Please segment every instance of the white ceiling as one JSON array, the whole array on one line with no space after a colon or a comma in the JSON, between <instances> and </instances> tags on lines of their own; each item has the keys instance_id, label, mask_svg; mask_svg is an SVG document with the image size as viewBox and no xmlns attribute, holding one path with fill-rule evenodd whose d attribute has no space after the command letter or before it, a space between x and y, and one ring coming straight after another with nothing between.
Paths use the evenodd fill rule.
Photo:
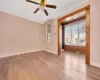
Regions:
<instances>
[{"instance_id":1,"label":"white ceiling","mask_svg":"<svg viewBox=\"0 0 100 80\"><path fill-rule=\"evenodd\" d=\"M30 20L40 23L44 23L49 20L51 20L58 17L62 15L71 9L79 5L80 4L84 3L85 2L89 0L47 0L48 5L49 4L52 4L57 5L57 9L53 9L47 8L47 10L49 14L49 16L45 16L44 12L40 11L36 13L38 14L34 14L33 11L39 6L31 3L26 2L26 0L0 0L0 11L1 11L14 15L24 18ZM37 2L40 0L33 0Z\"/></svg>"}]
</instances>

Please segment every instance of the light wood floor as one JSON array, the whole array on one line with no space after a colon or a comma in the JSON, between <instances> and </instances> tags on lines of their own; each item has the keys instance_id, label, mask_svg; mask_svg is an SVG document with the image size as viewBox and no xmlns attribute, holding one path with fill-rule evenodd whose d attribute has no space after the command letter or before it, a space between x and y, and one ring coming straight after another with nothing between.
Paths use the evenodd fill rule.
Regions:
<instances>
[{"instance_id":1,"label":"light wood floor","mask_svg":"<svg viewBox=\"0 0 100 80\"><path fill-rule=\"evenodd\" d=\"M84 55L81 55L73 53L66 52L62 52L62 55L58 57L57 55L56 55L41 51L41 52L30 53L16 56L5 58L0 59L0 80L100 80L100 69L95 67L85 65L84 59Z\"/></svg>"}]
</instances>

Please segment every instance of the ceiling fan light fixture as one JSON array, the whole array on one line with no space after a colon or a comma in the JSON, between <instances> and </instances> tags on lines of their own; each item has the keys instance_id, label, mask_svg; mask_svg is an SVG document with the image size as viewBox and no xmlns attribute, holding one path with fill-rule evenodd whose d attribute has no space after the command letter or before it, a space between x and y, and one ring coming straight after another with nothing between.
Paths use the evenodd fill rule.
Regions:
<instances>
[{"instance_id":1,"label":"ceiling fan light fixture","mask_svg":"<svg viewBox=\"0 0 100 80\"><path fill-rule=\"evenodd\" d=\"M44 9L46 5L46 0L39 0L39 4L42 9Z\"/></svg>"},{"instance_id":2,"label":"ceiling fan light fixture","mask_svg":"<svg viewBox=\"0 0 100 80\"><path fill-rule=\"evenodd\" d=\"M46 9L43 7L39 7L40 10L43 11Z\"/></svg>"},{"instance_id":3,"label":"ceiling fan light fixture","mask_svg":"<svg viewBox=\"0 0 100 80\"><path fill-rule=\"evenodd\" d=\"M40 5L40 8L43 9L45 8L45 5Z\"/></svg>"},{"instance_id":4,"label":"ceiling fan light fixture","mask_svg":"<svg viewBox=\"0 0 100 80\"><path fill-rule=\"evenodd\" d=\"M39 4L40 3L46 4L46 0L39 0Z\"/></svg>"},{"instance_id":5,"label":"ceiling fan light fixture","mask_svg":"<svg viewBox=\"0 0 100 80\"><path fill-rule=\"evenodd\" d=\"M39 0L39 2L36 2L32 0L25 0L28 2L35 4L39 6L34 12L35 13L36 13L40 10L45 12L46 16L48 16L49 15L46 9L46 7L49 8L56 9L56 5L52 5L46 4L46 0Z\"/></svg>"}]
</instances>

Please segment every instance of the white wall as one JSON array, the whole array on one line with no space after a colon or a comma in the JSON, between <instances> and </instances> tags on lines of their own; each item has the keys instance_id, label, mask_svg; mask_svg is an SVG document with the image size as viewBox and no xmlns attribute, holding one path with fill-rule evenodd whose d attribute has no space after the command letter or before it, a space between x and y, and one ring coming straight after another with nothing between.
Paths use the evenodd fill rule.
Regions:
<instances>
[{"instance_id":1,"label":"white wall","mask_svg":"<svg viewBox=\"0 0 100 80\"><path fill-rule=\"evenodd\" d=\"M77 10L90 4L90 12L91 10L90 15L91 19L90 20L90 59L91 65L95 66L100 67L100 35L99 37L100 31L100 0L89 0L89 1L81 5L76 7L77 8L74 8L65 14L66 15ZM52 45L47 44L46 42L45 45L45 49L49 51L54 52L56 54L57 54L57 50L58 50L56 41L57 43L58 39L57 41L57 35L52 34L54 35L50 36L52 37L52 43L51 41ZM57 33L58 28L57 23L57 19L54 20L47 23L50 23L52 26L52 33L55 33L53 32Z\"/></svg>"},{"instance_id":2,"label":"white wall","mask_svg":"<svg viewBox=\"0 0 100 80\"><path fill-rule=\"evenodd\" d=\"M57 27L58 23L57 25L57 20L52 20L54 21L50 21L47 23L51 25L51 40L48 44L46 41L46 30L45 32L46 27L44 27L44 33L45 37L44 46L44 50L45 50L52 53L57 54L57 44L58 46L57 41Z\"/></svg>"},{"instance_id":3,"label":"white wall","mask_svg":"<svg viewBox=\"0 0 100 80\"><path fill-rule=\"evenodd\" d=\"M57 30L58 30L58 19L63 16L58 17L57 19L47 22L47 23L52 25L52 30L51 30L52 35L51 35L51 43L50 44L45 42L44 43L44 49L49 52L55 53L54 54L58 54L58 37L57 36L58 35L58 31ZM66 15L74 11L76 11L76 10L86 6L89 5L89 2L87 2L79 6L78 6L77 7L71 10L65 14ZM54 33L57 33L56 35ZM45 37L47 37L45 36ZM64 16L64 15L63 15ZM45 34L44 35L45 35Z\"/></svg>"},{"instance_id":4,"label":"white wall","mask_svg":"<svg viewBox=\"0 0 100 80\"><path fill-rule=\"evenodd\" d=\"M90 25L91 29L89 30L91 31L90 38L91 43L90 47L90 51L91 55L90 53L91 59L91 63L92 65L100 67L100 35L99 37L100 31L100 0L90 0L90 5L91 7L90 12L91 10L90 15L91 19L90 20L91 24Z\"/></svg>"},{"instance_id":5,"label":"white wall","mask_svg":"<svg viewBox=\"0 0 100 80\"><path fill-rule=\"evenodd\" d=\"M58 26L57 19L47 22L51 24L51 41L50 43L46 43L46 39L45 28L43 25L32 22L18 17L14 16L1 12L0 13L0 57L12 55L14 55L26 52L31 52L44 49L45 50L52 53L57 54L58 49L57 42L58 41L57 37L58 33L57 34ZM91 18L90 21L90 39L90 54L91 64L95 66L100 67L100 35L99 37L100 31L100 0L89 0L88 2L74 8L65 14L68 14L87 5L90 4L91 7L90 8L91 12L90 13Z\"/></svg>"},{"instance_id":6,"label":"white wall","mask_svg":"<svg viewBox=\"0 0 100 80\"><path fill-rule=\"evenodd\" d=\"M0 13L0 57L10 56L14 55L19 54L30 52L38 51L39 50L43 50L43 46L41 45L43 45L44 37L43 32L43 28L44 26L40 24L30 21L14 16L12 16L12 15L1 12Z\"/></svg>"}]
</instances>

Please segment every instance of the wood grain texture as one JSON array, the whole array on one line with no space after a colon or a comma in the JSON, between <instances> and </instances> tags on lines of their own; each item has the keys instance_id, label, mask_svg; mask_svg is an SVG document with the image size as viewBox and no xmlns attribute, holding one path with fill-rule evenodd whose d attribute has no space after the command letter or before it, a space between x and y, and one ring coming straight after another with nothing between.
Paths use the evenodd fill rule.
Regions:
<instances>
[{"instance_id":1,"label":"wood grain texture","mask_svg":"<svg viewBox=\"0 0 100 80\"><path fill-rule=\"evenodd\" d=\"M62 22L63 25L66 25L72 23L83 20L86 18L86 15L79 17L75 19L68 21L64 22L66 21Z\"/></svg>"},{"instance_id":2,"label":"wood grain texture","mask_svg":"<svg viewBox=\"0 0 100 80\"><path fill-rule=\"evenodd\" d=\"M86 64L90 64L90 5L87 6L76 11L62 17L58 19L58 55L62 54L61 53L60 40L60 28L61 24L64 20L65 19L72 16L84 11L86 11L86 26L87 24L86 29L87 29L86 40L87 44L85 50L85 55L86 53L85 57L86 56L85 60Z\"/></svg>"},{"instance_id":3,"label":"wood grain texture","mask_svg":"<svg viewBox=\"0 0 100 80\"><path fill-rule=\"evenodd\" d=\"M100 80L100 69L95 67L85 65L85 56L82 54L78 55L80 54L71 53L67 52L63 52L61 54L63 55L59 56L49 53L42 51L38 52L30 53L26 54L18 55L10 57L0 59L0 80Z\"/></svg>"},{"instance_id":4,"label":"wood grain texture","mask_svg":"<svg viewBox=\"0 0 100 80\"><path fill-rule=\"evenodd\" d=\"M60 18L59 21L60 19L62 23L63 21L63 20L74 15L84 11L87 11L85 10L90 8L90 5L87 6L82 8L78 10L66 15Z\"/></svg>"},{"instance_id":5,"label":"wood grain texture","mask_svg":"<svg viewBox=\"0 0 100 80\"><path fill-rule=\"evenodd\" d=\"M90 9L86 9L86 15L87 13L86 18L86 51L85 49L86 57L86 63L89 64L90 64Z\"/></svg>"},{"instance_id":6,"label":"wood grain texture","mask_svg":"<svg viewBox=\"0 0 100 80\"><path fill-rule=\"evenodd\" d=\"M68 45L64 45L64 49L65 51L76 52L85 53L85 46L78 46Z\"/></svg>"}]
</instances>

